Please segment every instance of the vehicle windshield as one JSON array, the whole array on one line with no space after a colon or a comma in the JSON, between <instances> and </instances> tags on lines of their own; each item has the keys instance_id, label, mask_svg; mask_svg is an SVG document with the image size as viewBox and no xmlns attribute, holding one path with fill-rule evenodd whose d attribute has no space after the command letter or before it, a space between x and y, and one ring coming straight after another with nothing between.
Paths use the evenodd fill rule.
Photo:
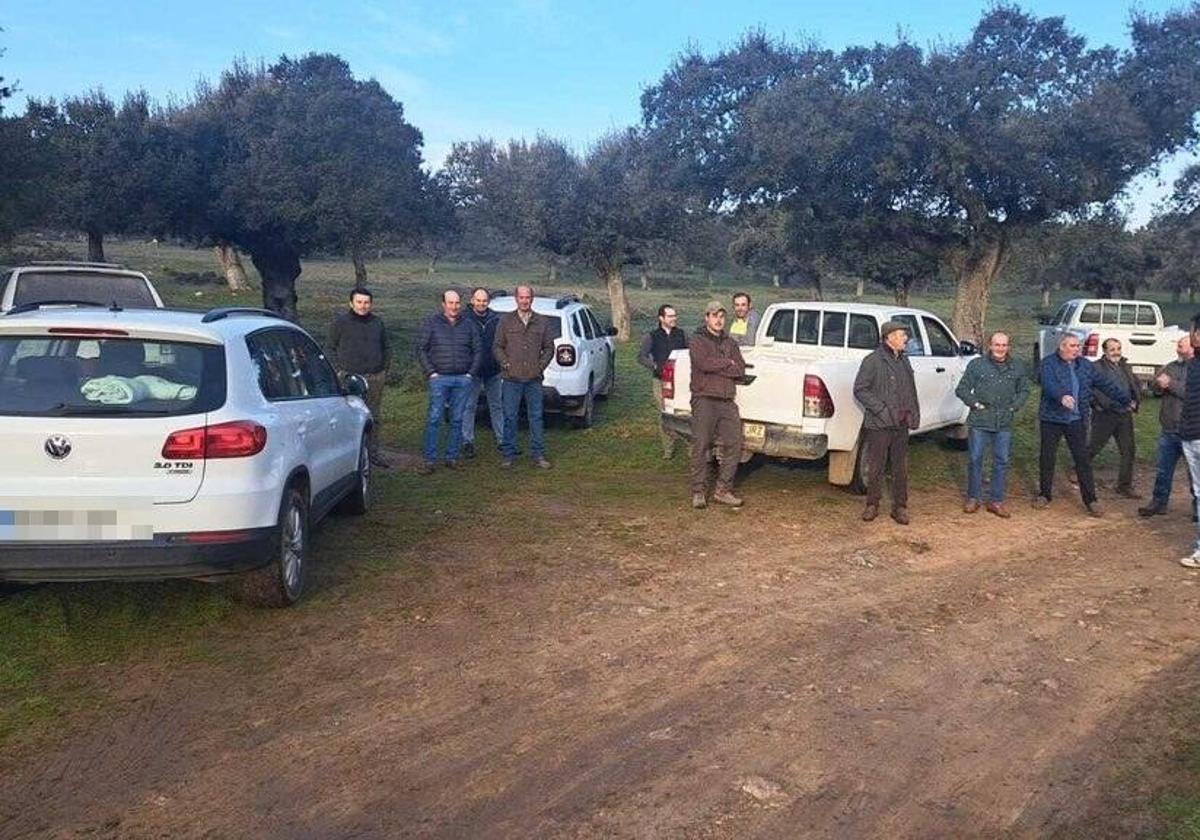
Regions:
<instances>
[{"instance_id":1,"label":"vehicle windshield","mask_svg":"<svg viewBox=\"0 0 1200 840\"><path fill-rule=\"evenodd\" d=\"M146 281L140 276L80 271L58 271L52 272L22 271L17 277L13 300L13 306L50 301L76 301L91 302L106 306L115 303L124 308L153 308L157 306Z\"/></svg>"},{"instance_id":2,"label":"vehicle windshield","mask_svg":"<svg viewBox=\"0 0 1200 840\"><path fill-rule=\"evenodd\" d=\"M67 336L0 337L0 415L39 416L55 417L80 415L123 416L183 415L212 411L224 404L226 391L224 350L221 346L121 338L98 338Z\"/></svg>"}]
</instances>

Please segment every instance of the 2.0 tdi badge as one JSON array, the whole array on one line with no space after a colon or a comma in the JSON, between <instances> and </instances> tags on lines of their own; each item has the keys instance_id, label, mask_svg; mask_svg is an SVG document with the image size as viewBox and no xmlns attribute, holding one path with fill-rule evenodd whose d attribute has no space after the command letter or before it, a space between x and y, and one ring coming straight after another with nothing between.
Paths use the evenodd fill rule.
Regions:
<instances>
[{"instance_id":1,"label":"2.0 tdi badge","mask_svg":"<svg viewBox=\"0 0 1200 840\"><path fill-rule=\"evenodd\" d=\"M44 444L44 450L48 456L54 459L59 460L65 459L72 452L72 444L66 437L60 434L55 434L47 438Z\"/></svg>"}]
</instances>

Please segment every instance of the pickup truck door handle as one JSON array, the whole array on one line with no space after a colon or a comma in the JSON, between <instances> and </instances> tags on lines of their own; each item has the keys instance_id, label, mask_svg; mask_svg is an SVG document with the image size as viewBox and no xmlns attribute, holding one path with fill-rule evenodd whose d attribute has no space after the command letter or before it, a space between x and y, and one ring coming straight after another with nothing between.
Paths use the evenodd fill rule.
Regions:
<instances>
[{"instance_id":1,"label":"pickup truck door handle","mask_svg":"<svg viewBox=\"0 0 1200 840\"><path fill-rule=\"evenodd\" d=\"M934 372L940 373L944 373L947 369L943 367L936 367Z\"/></svg>"},{"instance_id":2,"label":"pickup truck door handle","mask_svg":"<svg viewBox=\"0 0 1200 840\"><path fill-rule=\"evenodd\" d=\"M1134 345L1143 346L1152 345L1156 343L1156 339L1152 338L1146 338L1131 336L1130 343Z\"/></svg>"}]
</instances>

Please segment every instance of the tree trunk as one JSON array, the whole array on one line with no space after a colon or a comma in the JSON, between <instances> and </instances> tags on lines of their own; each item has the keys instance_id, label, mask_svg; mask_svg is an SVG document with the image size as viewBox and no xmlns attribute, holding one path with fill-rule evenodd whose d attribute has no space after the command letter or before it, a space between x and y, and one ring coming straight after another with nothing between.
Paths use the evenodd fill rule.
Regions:
<instances>
[{"instance_id":1,"label":"tree trunk","mask_svg":"<svg viewBox=\"0 0 1200 840\"><path fill-rule=\"evenodd\" d=\"M705 269L705 276L707 284L710 289L713 288L714 278L714 274L713 270L709 269Z\"/></svg>"},{"instance_id":2,"label":"tree trunk","mask_svg":"<svg viewBox=\"0 0 1200 840\"><path fill-rule=\"evenodd\" d=\"M88 254L87 261L96 262L106 262L103 243L103 232L92 229L87 230Z\"/></svg>"},{"instance_id":3,"label":"tree trunk","mask_svg":"<svg viewBox=\"0 0 1200 840\"><path fill-rule=\"evenodd\" d=\"M1188 296L1188 300L1189 304L1195 304L1196 300L1195 287L1190 285L1187 290Z\"/></svg>"},{"instance_id":4,"label":"tree trunk","mask_svg":"<svg viewBox=\"0 0 1200 840\"><path fill-rule=\"evenodd\" d=\"M368 274L361 248L353 245L350 250L350 255L354 269L355 279L355 288L366 288L368 279Z\"/></svg>"},{"instance_id":5,"label":"tree trunk","mask_svg":"<svg viewBox=\"0 0 1200 840\"><path fill-rule=\"evenodd\" d=\"M441 255L435 253L430 256L427 270L427 274L431 276L437 274L437 264Z\"/></svg>"},{"instance_id":6,"label":"tree trunk","mask_svg":"<svg viewBox=\"0 0 1200 840\"><path fill-rule=\"evenodd\" d=\"M1043 309L1049 309L1051 302L1051 291L1049 287L1043 287L1041 298L1041 305Z\"/></svg>"},{"instance_id":7,"label":"tree trunk","mask_svg":"<svg viewBox=\"0 0 1200 840\"><path fill-rule=\"evenodd\" d=\"M286 245L271 242L255 245L250 251L251 260L262 279L263 302L266 308L276 312L293 321L297 321L297 296L295 288L296 281L301 273L299 254L292 248Z\"/></svg>"},{"instance_id":8,"label":"tree trunk","mask_svg":"<svg viewBox=\"0 0 1200 840\"><path fill-rule=\"evenodd\" d=\"M552 286L557 285L559 278L559 271L557 263L551 261L548 268L548 284Z\"/></svg>"},{"instance_id":9,"label":"tree trunk","mask_svg":"<svg viewBox=\"0 0 1200 840\"><path fill-rule=\"evenodd\" d=\"M865 283L864 279L860 277L857 280L854 296L855 300L860 300L864 297L865 289Z\"/></svg>"},{"instance_id":10,"label":"tree trunk","mask_svg":"<svg viewBox=\"0 0 1200 840\"><path fill-rule=\"evenodd\" d=\"M780 288L780 274L776 271L772 276L772 283L775 288Z\"/></svg>"},{"instance_id":11,"label":"tree trunk","mask_svg":"<svg viewBox=\"0 0 1200 840\"><path fill-rule=\"evenodd\" d=\"M814 291L815 300L820 301L824 300L822 279L820 273L814 273L812 280Z\"/></svg>"},{"instance_id":12,"label":"tree trunk","mask_svg":"<svg viewBox=\"0 0 1200 840\"><path fill-rule=\"evenodd\" d=\"M215 247L215 253L223 275L230 290L236 293L249 288L249 281L240 256L235 246L226 242L219 242Z\"/></svg>"},{"instance_id":13,"label":"tree trunk","mask_svg":"<svg viewBox=\"0 0 1200 840\"><path fill-rule=\"evenodd\" d=\"M971 340L981 347L984 343L986 314L991 286L999 274L1008 254L1007 233L1002 230L977 233L977 243L951 261L957 277L952 327L956 335L961 339Z\"/></svg>"},{"instance_id":14,"label":"tree trunk","mask_svg":"<svg viewBox=\"0 0 1200 840\"><path fill-rule=\"evenodd\" d=\"M1181 299L1181 291L1178 287L1171 289L1171 300L1172 304L1178 304Z\"/></svg>"},{"instance_id":15,"label":"tree trunk","mask_svg":"<svg viewBox=\"0 0 1200 840\"><path fill-rule=\"evenodd\" d=\"M622 343L631 339L631 313L627 297L622 273L619 266L607 262L598 266L598 271L609 293L612 313L612 321L617 330L616 339Z\"/></svg>"},{"instance_id":16,"label":"tree trunk","mask_svg":"<svg viewBox=\"0 0 1200 840\"><path fill-rule=\"evenodd\" d=\"M650 276L647 266L643 265L640 268L639 273L641 289L645 291L651 289Z\"/></svg>"},{"instance_id":17,"label":"tree trunk","mask_svg":"<svg viewBox=\"0 0 1200 840\"><path fill-rule=\"evenodd\" d=\"M893 290L895 303L899 306L908 306L909 302L909 297L910 287L906 284L900 283L895 286Z\"/></svg>"}]
</instances>

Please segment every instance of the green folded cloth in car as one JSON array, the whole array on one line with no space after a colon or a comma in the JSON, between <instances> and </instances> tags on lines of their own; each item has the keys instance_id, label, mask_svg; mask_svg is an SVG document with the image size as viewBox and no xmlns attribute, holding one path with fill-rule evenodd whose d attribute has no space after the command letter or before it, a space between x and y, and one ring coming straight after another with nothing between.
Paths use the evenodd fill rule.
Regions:
<instances>
[{"instance_id":1,"label":"green folded cloth in car","mask_svg":"<svg viewBox=\"0 0 1200 840\"><path fill-rule=\"evenodd\" d=\"M149 399L162 400L191 400L196 394L196 387L172 382L157 376L145 375L130 378L111 375L90 380L81 387L81 393L87 400L104 404L129 404Z\"/></svg>"}]
</instances>

